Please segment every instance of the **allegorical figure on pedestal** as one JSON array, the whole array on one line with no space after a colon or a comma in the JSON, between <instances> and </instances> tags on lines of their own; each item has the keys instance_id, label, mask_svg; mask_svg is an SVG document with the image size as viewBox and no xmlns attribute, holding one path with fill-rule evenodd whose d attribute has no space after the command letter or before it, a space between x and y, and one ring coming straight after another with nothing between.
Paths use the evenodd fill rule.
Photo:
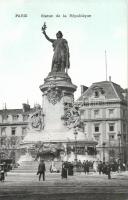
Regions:
<instances>
[{"instance_id":1,"label":"allegorical figure on pedestal","mask_svg":"<svg viewBox=\"0 0 128 200\"><path fill-rule=\"evenodd\" d=\"M52 61L52 65L51 72L65 72L67 73L69 66L70 68L69 55L69 49L67 40L63 39L63 35L61 31L58 31L56 35L57 39L50 39L47 35L45 29L46 31L46 27L47 29L45 22L42 28L43 33L46 39L52 43L53 47L54 53Z\"/></svg>"}]
</instances>

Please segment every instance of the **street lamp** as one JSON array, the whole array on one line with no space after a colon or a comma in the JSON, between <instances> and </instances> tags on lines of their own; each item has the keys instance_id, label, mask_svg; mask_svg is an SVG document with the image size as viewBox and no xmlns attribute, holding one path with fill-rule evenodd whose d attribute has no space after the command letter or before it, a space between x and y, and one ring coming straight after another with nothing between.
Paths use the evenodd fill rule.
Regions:
<instances>
[{"instance_id":1,"label":"street lamp","mask_svg":"<svg viewBox=\"0 0 128 200\"><path fill-rule=\"evenodd\" d=\"M102 145L103 145L103 162L105 162L105 147L106 143L104 141Z\"/></svg>"},{"instance_id":2,"label":"street lamp","mask_svg":"<svg viewBox=\"0 0 128 200\"><path fill-rule=\"evenodd\" d=\"M120 132L116 135L118 136L119 146L118 144L119 148L119 162L121 158L121 153L120 142L121 136Z\"/></svg>"},{"instance_id":3,"label":"street lamp","mask_svg":"<svg viewBox=\"0 0 128 200\"><path fill-rule=\"evenodd\" d=\"M77 162L77 135L78 133L76 129L74 130L75 142L75 162Z\"/></svg>"}]
</instances>

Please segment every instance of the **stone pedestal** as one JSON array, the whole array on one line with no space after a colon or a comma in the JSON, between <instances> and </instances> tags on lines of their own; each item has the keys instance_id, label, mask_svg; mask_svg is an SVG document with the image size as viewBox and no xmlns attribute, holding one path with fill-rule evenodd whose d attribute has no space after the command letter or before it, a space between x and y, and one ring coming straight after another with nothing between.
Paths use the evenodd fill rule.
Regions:
<instances>
[{"instance_id":1,"label":"stone pedestal","mask_svg":"<svg viewBox=\"0 0 128 200\"><path fill-rule=\"evenodd\" d=\"M77 87L76 86L72 84L71 79L68 74L60 72L54 73L56 72L50 72L48 76L44 81L44 84L40 86L40 88L43 93L42 98L43 96L42 108L43 106L44 122L44 130L47 131L54 131L52 132L58 131L56 132L60 131L60 135L65 129L65 127L62 120L62 116L64 115L64 106L68 104L73 104L74 100L74 92L75 92Z\"/></svg>"},{"instance_id":2,"label":"stone pedestal","mask_svg":"<svg viewBox=\"0 0 128 200\"><path fill-rule=\"evenodd\" d=\"M25 148L25 144L29 149L36 149L36 145L39 143L41 144L37 154L41 157L42 155L45 160L45 157L49 158L49 156L56 158L61 159L61 155L63 154L63 160L68 160L68 154L72 152L74 155L74 150L77 142L77 146L82 147L84 152L85 146L93 145L95 148L96 142L92 141L88 141L83 131L78 130L75 132L74 130L80 118L78 115L67 116L75 112L73 105L74 101L74 93L77 87L72 83L71 79L67 73L63 72L50 72L44 80L44 84L39 87L42 92L42 111L36 111L31 117L31 126L30 130L27 134L22 144ZM73 124L73 126L70 126L70 122L67 126L68 120L73 118L71 125ZM76 133L77 131L77 137Z\"/></svg>"}]
</instances>

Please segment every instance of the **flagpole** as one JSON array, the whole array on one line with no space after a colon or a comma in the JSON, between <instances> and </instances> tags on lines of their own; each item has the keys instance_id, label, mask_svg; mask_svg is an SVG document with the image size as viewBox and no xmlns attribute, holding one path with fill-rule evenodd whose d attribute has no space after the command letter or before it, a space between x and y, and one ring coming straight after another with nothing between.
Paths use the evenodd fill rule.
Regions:
<instances>
[{"instance_id":1,"label":"flagpole","mask_svg":"<svg viewBox=\"0 0 128 200\"><path fill-rule=\"evenodd\" d=\"M106 74L106 82L107 80L107 54L105 49L105 62Z\"/></svg>"}]
</instances>

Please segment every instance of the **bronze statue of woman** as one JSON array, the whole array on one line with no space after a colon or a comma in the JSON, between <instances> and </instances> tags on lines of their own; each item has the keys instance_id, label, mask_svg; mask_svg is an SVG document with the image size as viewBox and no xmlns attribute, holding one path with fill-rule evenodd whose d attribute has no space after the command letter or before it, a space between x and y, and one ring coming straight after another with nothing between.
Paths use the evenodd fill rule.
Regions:
<instances>
[{"instance_id":1,"label":"bronze statue of woman","mask_svg":"<svg viewBox=\"0 0 128 200\"><path fill-rule=\"evenodd\" d=\"M63 35L61 31L58 31L56 35L57 39L50 39L47 35L45 31L46 29L47 28L45 22L42 28L43 33L46 39L52 43L53 47L54 53L52 61L52 65L51 72L65 72L67 73L69 66L70 68L69 55L69 50L68 43L64 38L63 40Z\"/></svg>"}]
</instances>

